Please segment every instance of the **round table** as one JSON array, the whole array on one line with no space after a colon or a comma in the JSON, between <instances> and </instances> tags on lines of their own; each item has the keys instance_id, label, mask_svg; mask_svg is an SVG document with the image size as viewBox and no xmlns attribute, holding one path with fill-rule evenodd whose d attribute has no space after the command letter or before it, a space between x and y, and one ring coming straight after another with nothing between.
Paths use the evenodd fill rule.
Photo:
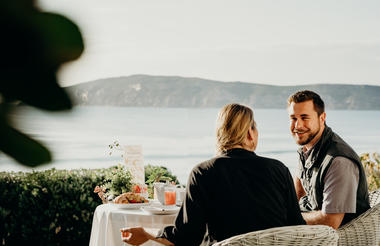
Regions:
<instances>
[{"instance_id":1,"label":"round table","mask_svg":"<svg viewBox=\"0 0 380 246\"><path fill-rule=\"evenodd\" d=\"M146 231L154 235L162 228L169 225L173 225L177 214L165 215L154 215L140 209L121 209L112 204L102 204L97 207L94 213L89 246L116 246L127 245L122 242L121 237L120 229L126 227L144 227ZM151 241L149 241L143 245L162 245Z\"/></svg>"}]
</instances>

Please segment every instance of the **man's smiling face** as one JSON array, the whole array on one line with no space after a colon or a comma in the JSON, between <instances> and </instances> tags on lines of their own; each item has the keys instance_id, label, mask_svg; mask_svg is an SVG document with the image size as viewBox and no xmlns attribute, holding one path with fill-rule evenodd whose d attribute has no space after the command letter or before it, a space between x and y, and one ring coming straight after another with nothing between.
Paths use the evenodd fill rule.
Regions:
<instances>
[{"instance_id":1,"label":"man's smiling face","mask_svg":"<svg viewBox=\"0 0 380 246\"><path fill-rule=\"evenodd\" d=\"M324 111L319 117L314 107L313 100L308 100L308 101L297 103L292 102L288 108L288 112L290 119L290 129L291 133L297 144L304 146L308 149L312 147L318 140L322 134L324 129L325 119L326 115Z\"/></svg>"}]
</instances>

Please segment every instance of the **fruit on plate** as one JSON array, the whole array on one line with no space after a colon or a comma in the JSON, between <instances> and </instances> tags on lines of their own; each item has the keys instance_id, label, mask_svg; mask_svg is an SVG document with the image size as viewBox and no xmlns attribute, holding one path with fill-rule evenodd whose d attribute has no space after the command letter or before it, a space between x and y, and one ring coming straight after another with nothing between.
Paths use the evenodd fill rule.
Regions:
<instances>
[{"instance_id":1,"label":"fruit on plate","mask_svg":"<svg viewBox=\"0 0 380 246\"><path fill-rule=\"evenodd\" d=\"M146 203L150 202L139 194L131 192L126 192L128 193L123 193L115 198L113 202L116 203L126 204L131 203Z\"/></svg>"}]
</instances>

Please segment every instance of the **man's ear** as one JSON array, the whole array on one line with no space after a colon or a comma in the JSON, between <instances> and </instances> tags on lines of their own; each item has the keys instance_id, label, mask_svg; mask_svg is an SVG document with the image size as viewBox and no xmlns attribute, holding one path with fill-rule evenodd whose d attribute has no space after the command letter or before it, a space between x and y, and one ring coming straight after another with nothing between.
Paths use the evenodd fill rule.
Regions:
<instances>
[{"instance_id":1,"label":"man's ear","mask_svg":"<svg viewBox=\"0 0 380 246\"><path fill-rule=\"evenodd\" d=\"M320 118L320 120L322 124L325 124L326 117L326 113L324 112L319 116Z\"/></svg>"}]
</instances>

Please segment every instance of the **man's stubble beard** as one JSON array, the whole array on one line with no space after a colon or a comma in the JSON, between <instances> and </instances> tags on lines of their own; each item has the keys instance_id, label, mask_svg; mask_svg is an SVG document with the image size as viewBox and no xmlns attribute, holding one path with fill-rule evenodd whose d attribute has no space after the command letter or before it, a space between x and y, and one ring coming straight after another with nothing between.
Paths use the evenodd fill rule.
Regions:
<instances>
[{"instance_id":1,"label":"man's stubble beard","mask_svg":"<svg viewBox=\"0 0 380 246\"><path fill-rule=\"evenodd\" d=\"M318 121L318 129L314 132L310 132L310 133L306 140L305 140L301 142L300 143L300 139L296 140L296 143L301 146L303 146L311 142L316 136L320 131L320 125Z\"/></svg>"}]
</instances>

